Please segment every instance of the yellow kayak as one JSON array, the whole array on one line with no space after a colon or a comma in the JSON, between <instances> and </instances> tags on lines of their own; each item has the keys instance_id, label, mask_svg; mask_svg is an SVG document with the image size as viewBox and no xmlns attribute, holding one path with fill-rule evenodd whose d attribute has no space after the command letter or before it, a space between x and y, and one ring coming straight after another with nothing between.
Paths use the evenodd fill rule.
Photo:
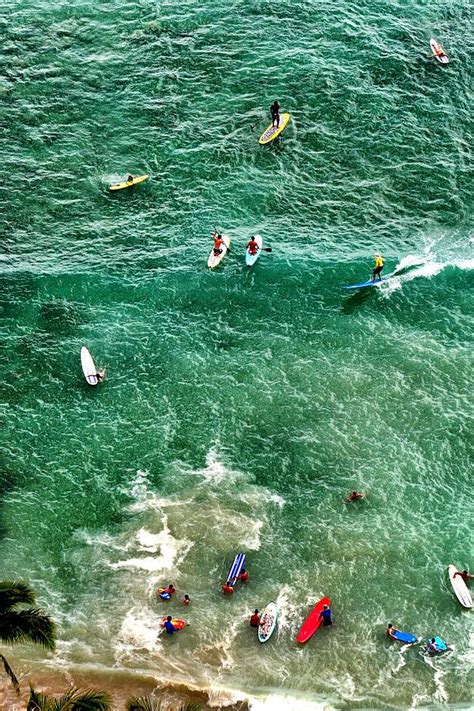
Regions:
<instances>
[{"instance_id":1,"label":"yellow kayak","mask_svg":"<svg viewBox=\"0 0 474 711\"><path fill-rule=\"evenodd\" d=\"M121 183L110 186L109 189L111 191L115 191L124 189L146 181L149 177L149 175L143 175L135 177L132 181L125 181Z\"/></svg>"},{"instance_id":2,"label":"yellow kayak","mask_svg":"<svg viewBox=\"0 0 474 711\"><path fill-rule=\"evenodd\" d=\"M270 124L270 125L259 138L259 144L264 145L269 143L282 133L286 127L290 119L290 113L281 113L280 116L279 126L277 127Z\"/></svg>"}]
</instances>

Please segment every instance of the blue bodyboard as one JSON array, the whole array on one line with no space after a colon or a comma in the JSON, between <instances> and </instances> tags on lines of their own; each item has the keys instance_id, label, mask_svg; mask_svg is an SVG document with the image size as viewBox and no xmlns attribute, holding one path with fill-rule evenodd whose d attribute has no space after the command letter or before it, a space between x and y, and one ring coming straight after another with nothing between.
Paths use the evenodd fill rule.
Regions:
<instances>
[{"instance_id":1,"label":"blue bodyboard","mask_svg":"<svg viewBox=\"0 0 474 711\"><path fill-rule=\"evenodd\" d=\"M376 286L388 280L388 277L382 277L381 281L378 279L374 281L369 279L368 281L352 285L345 285L340 288L348 290L353 290L367 288Z\"/></svg>"},{"instance_id":2,"label":"blue bodyboard","mask_svg":"<svg viewBox=\"0 0 474 711\"><path fill-rule=\"evenodd\" d=\"M397 640L404 643L411 644L417 642L417 638L415 635L397 630L397 631L393 632L392 637Z\"/></svg>"},{"instance_id":3,"label":"blue bodyboard","mask_svg":"<svg viewBox=\"0 0 474 711\"><path fill-rule=\"evenodd\" d=\"M162 592L158 594L162 600L170 600L171 598L171 597L170 593L166 592Z\"/></svg>"},{"instance_id":4,"label":"blue bodyboard","mask_svg":"<svg viewBox=\"0 0 474 711\"><path fill-rule=\"evenodd\" d=\"M234 586L241 571L245 566L245 554L240 553L236 555L232 565L228 573L227 579L233 587Z\"/></svg>"}]
</instances>

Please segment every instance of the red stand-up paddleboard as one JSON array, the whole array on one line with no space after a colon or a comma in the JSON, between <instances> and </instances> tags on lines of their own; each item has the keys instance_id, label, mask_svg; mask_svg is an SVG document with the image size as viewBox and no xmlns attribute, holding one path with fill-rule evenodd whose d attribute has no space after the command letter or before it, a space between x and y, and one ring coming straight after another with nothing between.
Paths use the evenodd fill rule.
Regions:
<instances>
[{"instance_id":1,"label":"red stand-up paddleboard","mask_svg":"<svg viewBox=\"0 0 474 711\"><path fill-rule=\"evenodd\" d=\"M297 642L302 644L307 642L317 630L322 622L320 615L325 605L330 606L330 600L328 597L324 597L318 601L313 609L302 625L296 639Z\"/></svg>"}]
</instances>

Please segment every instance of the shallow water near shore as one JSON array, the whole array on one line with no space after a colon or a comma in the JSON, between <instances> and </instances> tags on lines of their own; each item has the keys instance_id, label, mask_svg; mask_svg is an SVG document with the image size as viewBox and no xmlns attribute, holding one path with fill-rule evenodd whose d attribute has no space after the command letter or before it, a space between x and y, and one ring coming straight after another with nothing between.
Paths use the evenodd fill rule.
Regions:
<instances>
[{"instance_id":1,"label":"shallow water near shore","mask_svg":"<svg viewBox=\"0 0 474 711\"><path fill-rule=\"evenodd\" d=\"M82 680L112 669L136 682L137 674L235 699L250 696L254 705L348 709L468 707L472 699L472 615L459 606L450 589L446 566L474 567L472 557L472 172L472 8L469 3L361 3L240 0L236 2L30 2L8 2L0 88L6 127L0 148L4 175L11 177L4 213L1 305L3 318L2 467L0 517L2 577L28 578L59 627L58 653L50 657L25 645L10 655L20 670L68 670ZM454 649L442 658L426 660L419 645L404 651L384 637L387 622L423 638L439 633ZM321 596L331 597L335 623L301 648L295 644L296 631ZM251 611L277 601L280 616L276 635L262 647L247 625ZM268 107L276 97L293 118L278 144L261 148L257 138L268 124ZM387 273L397 272L386 286L348 296L339 287L368 278L377 250L384 252ZM235 553L245 551L251 580L227 600L219 590ZM205 270L215 224L231 236L233 248L218 271ZM83 381L78 353L84 344L107 373L103 385L90 389ZM246 240L258 232L272 249L249 271L243 262ZM186 615L190 628L168 640L158 636L160 619L169 612ZM156 586L171 583L193 600L189 609L155 600ZM128 174L150 173L150 182L110 195L106 188ZM441 42L452 60L446 68L427 58L430 36ZM349 507L342 501L353 488L367 492L367 499Z\"/></svg>"}]
</instances>

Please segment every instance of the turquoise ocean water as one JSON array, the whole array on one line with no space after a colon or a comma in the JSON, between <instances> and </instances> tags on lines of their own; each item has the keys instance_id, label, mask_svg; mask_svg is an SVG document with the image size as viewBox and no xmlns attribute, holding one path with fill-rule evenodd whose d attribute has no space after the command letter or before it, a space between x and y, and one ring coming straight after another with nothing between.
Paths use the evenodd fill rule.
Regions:
<instances>
[{"instance_id":1,"label":"turquoise ocean water","mask_svg":"<svg viewBox=\"0 0 474 711\"><path fill-rule=\"evenodd\" d=\"M132 678L145 673L167 682L251 696L266 708L469 708L472 700L473 618L456 603L445 574L448 563L473 567L472 408L472 106L473 6L468 2L244 0L231 1L7 0L3 12L0 92L3 129L0 146L3 176L1 289L3 366L0 549L2 577L27 577L60 627L58 649L54 657L25 646L10 652L20 669L115 670ZM154 589L169 582L192 597L189 629L169 641L156 637L161 615L183 610L155 602ZM438 633L455 648L446 657L427 661L418 647L403 651L383 635L388 621L421 637ZM306 614L323 594L331 597L336 624L299 649L294 639ZM273 599L279 604L280 624L273 641L262 648L247 627L248 614ZM339 286L368 278L377 249L397 275L386 288L348 295ZM260 148L256 139L268 124L268 107L276 97L293 118L279 144ZM250 584L226 600L219 590L235 552L247 553ZM205 265L215 224L232 236L233 250L218 271L209 274ZM85 344L108 376L97 390L83 383L79 354ZM246 240L257 232L272 249L248 272L243 259ZM129 173L149 173L154 179L132 190L110 195L106 188ZM451 60L447 68L428 58L430 36L441 41ZM353 487L368 492L367 501L349 508L341 501Z\"/></svg>"}]
</instances>

